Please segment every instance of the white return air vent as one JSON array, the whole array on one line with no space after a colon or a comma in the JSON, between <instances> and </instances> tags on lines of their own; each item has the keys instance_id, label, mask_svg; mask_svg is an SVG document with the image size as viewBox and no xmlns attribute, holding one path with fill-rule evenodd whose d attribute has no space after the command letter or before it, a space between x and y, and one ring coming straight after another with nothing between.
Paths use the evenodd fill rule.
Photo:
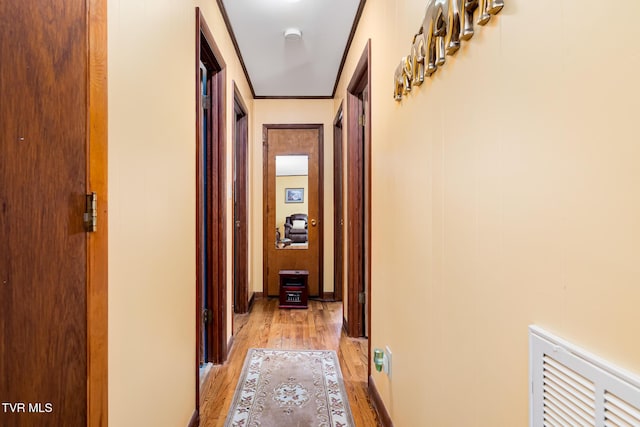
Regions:
<instances>
[{"instance_id":1,"label":"white return air vent","mask_svg":"<svg viewBox=\"0 0 640 427\"><path fill-rule=\"evenodd\" d=\"M595 356L551 334L536 326L529 326L530 348L530 380L531 384L530 407L530 427L566 427L583 426L606 427L640 427L640 378L622 370Z\"/></svg>"}]
</instances>

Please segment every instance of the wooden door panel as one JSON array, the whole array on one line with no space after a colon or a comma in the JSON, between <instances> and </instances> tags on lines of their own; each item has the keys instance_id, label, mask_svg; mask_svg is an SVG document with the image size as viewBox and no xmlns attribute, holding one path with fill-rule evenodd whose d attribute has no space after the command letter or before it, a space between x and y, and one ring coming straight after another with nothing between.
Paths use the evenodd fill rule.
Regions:
<instances>
[{"instance_id":1,"label":"wooden door panel","mask_svg":"<svg viewBox=\"0 0 640 427\"><path fill-rule=\"evenodd\" d=\"M371 282L367 279L371 277L371 169L371 107L370 99L371 89L371 40L369 40L359 60L347 89L347 176L346 206L348 223L346 231L347 255L347 304L345 313L347 317L347 331L350 336L359 337L366 333L370 336ZM365 316L365 305L359 302L359 293L364 291L367 311ZM369 340L369 357L371 352L371 340ZM359 119L364 112L364 122ZM368 102L363 102L365 97Z\"/></svg>"},{"instance_id":2,"label":"wooden door panel","mask_svg":"<svg viewBox=\"0 0 640 427\"><path fill-rule=\"evenodd\" d=\"M248 143L248 122L247 109L234 82L234 113L235 119L233 140L235 145L234 156L234 309L235 313L246 313L249 308L248 271L248 215L247 211L248 197L248 165L247 149Z\"/></svg>"},{"instance_id":3,"label":"wooden door panel","mask_svg":"<svg viewBox=\"0 0 640 427\"><path fill-rule=\"evenodd\" d=\"M267 292L268 296L277 296L279 292L279 270L309 270L308 284L310 296L322 296L321 270L322 262L322 229L321 204L322 196L321 185L322 125L309 125L305 128L295 127L304 125L291 125L291 128L268 128L266 137L267 143L265 167L266 187L266 221L264 234ZM308 200L308 248L304 249L292 247L278 250L275 246L275 226L276 222L275 195L275 159L277 155L293 155L309 155L308 167ZM316 226L312 226L312 220L316 221ZM281 230L283 238L285 233Z\"/></svg>"},{"instance_id":4,"label":"wooden door panel","mask_svg":"<svg viewBox=\"0 0 640 427\"><path fill-rule=\"evenodd\" d=\"M343 301L344 259L344 205L343 182L344 172L342 131L342 106L341 106L334 122L334 148L333 152L334 156L333 174L334 178L334 299L337 301Z\"/></svg>"},{"instance_id":5,"label":"wooden door panel","mask_svg":"<svg viewBox=\"0 0 640 427\"><path fill-rule=\"evenodd\" d=\"M87 186L86 122L87 118L87 11L84 1L49 2L45 5L35 0L0 2L0 92L2 96L0 108L0 250L0 394L3 402L25 403L24 412L12 412L0 407L0 426L34 426L85 425L87 417L87 241L83 226L84 196Z\"/></svg>"}]
</instances>

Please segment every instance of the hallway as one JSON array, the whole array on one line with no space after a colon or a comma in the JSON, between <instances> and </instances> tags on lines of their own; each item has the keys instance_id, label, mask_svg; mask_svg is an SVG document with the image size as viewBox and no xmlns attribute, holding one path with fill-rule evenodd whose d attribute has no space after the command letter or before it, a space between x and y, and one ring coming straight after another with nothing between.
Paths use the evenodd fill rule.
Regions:
<instances>
[{"instance_id":1,"label":"hallway","mask_svg":"<svg viewBox=\"0 0 640 427\"><path fill-rule=\"evenodd\" d=\"M208 427L223 426L243 364L248 348L301 349L332 349L337 351L348 396L356 426L369 427L379 425L375 413L368 400L367 385L367 340L347 338L342 331L342 303L335 302L310 301L308 310L279 310L277 299L257 299L250 313L243 315L234 315L234 343L227 362L222 366L214 366L205 387L201 391L201 426Z\"/></svg>"},{"instance_id":2,"label":"hallway","mask_svg":"<svg viewBox=\"0 0 640 427\"><path fill-rule=\"evenodd\" d=\"M334 349L338 354L356 425L367 427L544 426L544 381L557 376L553 386L570 392L566 402L587 395L585 407L628 406L640 427L640 151L637 123L640 109L640 0L623 0L598 7L595 2L506 0L467 1L423 0L222 0L210 1L0 0L0 259L0 426L173 427L223 426L248 348ZM258 298L251 314L233 318L234 307L245 311L250 295L277 295L272 253L294 257L317 236L318 251L306 249L318 272L289 261L282 269L309 270L314 295L343 302L312 301L307 310L280 311L276 300ZM589 385L593 381L560 359L573 352L543 346L546 335L575 347L633 378L633 396ZM272 129L317 128L314 160L292 137L287 153L269 149ZM307 156L307 170L272 175L271 156ZM372 370L372 349L387 350L389 370ZM199 380L199 363L226 363L212 367L202 388ZM329 62L312 41L335 42ZM368 332L368 340L346 338L342 329L344 312L351 337ZM276 230L290 241L276 252ZM285 224L297 229L296 243L286 235ZM602 426L607 410L594 409ZM286 74L268 71L278 62ZM323 63L322 71L311 68L311 60ZM262 47L268 37L275 50Z\"/></svg>"}]
</instances>

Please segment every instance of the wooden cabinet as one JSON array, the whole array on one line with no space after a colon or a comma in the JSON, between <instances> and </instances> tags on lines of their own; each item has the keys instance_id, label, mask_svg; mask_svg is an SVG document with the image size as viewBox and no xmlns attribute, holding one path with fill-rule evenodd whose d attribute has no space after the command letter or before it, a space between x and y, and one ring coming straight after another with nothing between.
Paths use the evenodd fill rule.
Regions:
<instances>
[{"instance_id":1,"label":"wooden cabinet","mask_svg":"<svg viewBox=\"0 0 640 427\"><path fill-rule=\"evenodd\" d=\"M308 280L309 272L306 270L279 270L279 308L308 308Z\"/></svg>"}]
</instances>

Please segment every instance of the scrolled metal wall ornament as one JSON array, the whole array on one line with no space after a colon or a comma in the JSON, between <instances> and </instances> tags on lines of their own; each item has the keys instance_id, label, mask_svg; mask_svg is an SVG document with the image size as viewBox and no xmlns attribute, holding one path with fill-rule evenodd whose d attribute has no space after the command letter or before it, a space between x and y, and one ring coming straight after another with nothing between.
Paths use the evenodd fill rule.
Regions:
<instances>
[{"instance_id":1,"label":"scrolled metal wall ornament","mask_svg":"<svg viewBox=\"0 0 640 427\"><path fill-rule=\"evenodd\" d=\"M425 16L419 30L412 39L410 54L402 58L394 73L394 99L400 101L404 95L411 91L412 86L420 86L424 81L425 76L430 77L446 62L446 55L454 55L460 48L462 40L467 41L473 37L474 33L473 17L475 11L479 9L478 25L486 25L490 20L492 16L500 12L504 6L504 0L428 0Z\"/></svg>"}]
</instances>

